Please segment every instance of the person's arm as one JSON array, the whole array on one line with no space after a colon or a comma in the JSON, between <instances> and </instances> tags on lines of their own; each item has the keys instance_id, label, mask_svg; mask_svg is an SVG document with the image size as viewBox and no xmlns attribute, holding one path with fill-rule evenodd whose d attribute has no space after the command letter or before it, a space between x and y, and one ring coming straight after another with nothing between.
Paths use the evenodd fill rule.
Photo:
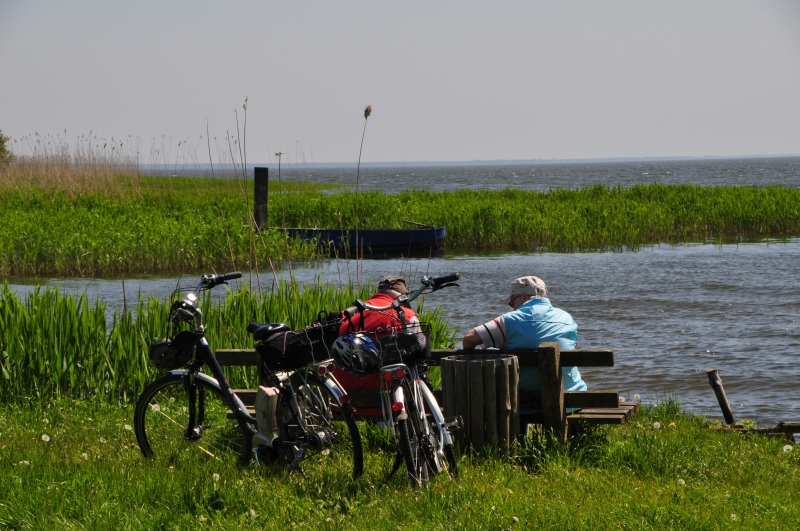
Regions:
<instances>
[{"instance_id":1,"label":"person's arm","mask_svg":"<svg viewBox=\"0 0 800 531\"><path fill-rule=\"evenodd\" d=\"M478 334L474 328L465 335L462 341L462 345L464 350L473 350L478 346L483 344L483 342Z\"/></svg>"},{"instance_id":2,"label":"person's arm","mask_svg":"<svg viewBox=\"0 0 800 531\"><path fill-rule=\"evenodd\" d=\"M477 346L482 345L486 348L502 348L505 342L505 330L504 315L497 318L469 331L465 336L462 342L463 348L467 350L475 349Z\"/></svg>"}]
</instances>

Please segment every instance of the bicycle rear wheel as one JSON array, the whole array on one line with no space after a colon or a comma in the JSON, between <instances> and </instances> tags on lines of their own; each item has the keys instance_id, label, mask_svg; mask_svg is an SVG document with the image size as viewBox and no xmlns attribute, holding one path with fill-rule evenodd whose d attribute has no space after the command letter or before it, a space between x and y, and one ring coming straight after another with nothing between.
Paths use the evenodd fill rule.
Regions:
<instances>
[{"instance_id":1,"label":"bicycle rear wheel","mask_svg":"<svg viewBox=\"0 0 800 531\"><path fill-rule=\"evenodd\" d=\"M441 419L441 414L439 406L434 397L423 393L423 398L422 403L426 421L429 427L428 433L429 443L429 464L436 473L443 471L442 460L442 456L446 463L447 469L454 477L458 477L458 468L452 443L447 445L445 434L443 430L437 421L437 415ZM441 440L446 441L442 446L442 454L438 454ZM440 412L438 415L434 414L434 409Z\"/></svg>"},{"instance_id":2,"label":"bicycle rear wheel","mask_svg":"<svg viewBox=\"0 0 800 531\"><path fill-rule=\"evenodd\" d=\"M251 457L251 439L242 429L236 419L229 415L230 409L220 390L199 378L194 379L195 392L192 398L186 387L184 375L168 374L153 382L144 390L137 403L134 420L135 433L139 447L145 457L177 463L187 460L191 463L201 460L214 460L226 463L246 465Z\"/></svg>"},{"instance_id":3,"label":"bicycle rear wheel","mask_svg":"<svg viewBox=\"0 0 800 531\"><path fill-rule=\"evenodd\" d=\"M287 456L291 461L299 457L303 465L318 463L326 467L342 467L355 479L363 474L363 451L361 439L353 414L342 412L342 406L315 371L307 369L293 373L289 379L297 399L297 404L287 404L283 394L280 407L296 413L280 427L280 436L284 448L288 446L291 450ZM298 406L300 411L296 412Z\"/></svg>"}]
</instances>

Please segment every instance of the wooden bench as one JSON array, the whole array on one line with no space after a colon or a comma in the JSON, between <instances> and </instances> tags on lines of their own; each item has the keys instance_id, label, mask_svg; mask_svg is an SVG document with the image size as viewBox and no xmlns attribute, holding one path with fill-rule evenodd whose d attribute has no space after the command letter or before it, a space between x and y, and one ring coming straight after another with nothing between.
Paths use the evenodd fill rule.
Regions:
<instances>
[{"instance_id":1,"label":"wooden bench","mask_svg":"<svg viewBox=\"0 0 800 531\"><path fill-rule=\"evenodd\" d=\"M560 351L557 343L543 343L539 348L530 350L511 350L473 351L433 349L429 365L438 366L442 357L475 353L509 354L517 356L520 368L539 368L542 391L536 392L520 392L518 401L519 409L526 410L534 409L542 413L522 418L524 422L542 424L545 429L553 430L561 439L566 437L568 425L591 424L623 424L640 408L638 402L620 402L617 390L592 390L583 392L563 391L561 366L590 367L614 367L613 350L587 350L581 349ZM220 366L258 366L259 357L254 349L220 349L215 353ZM375 391L348 391L352 405L356 408L381 408L380 394ZM252 410L256 394L256 389L237 389L236 393L247 407ZM442 406L442 391L435 391L436 398ZM566 410L580 408L579 412L568 414Z\"/></svg>"}]
</instances>

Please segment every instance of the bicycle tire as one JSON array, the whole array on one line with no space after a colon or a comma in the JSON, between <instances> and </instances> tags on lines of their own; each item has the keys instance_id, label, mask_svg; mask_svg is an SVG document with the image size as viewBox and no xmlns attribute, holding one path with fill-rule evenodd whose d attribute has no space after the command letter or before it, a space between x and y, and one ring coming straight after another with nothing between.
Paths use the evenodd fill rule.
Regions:
<instances>
[{"instance_id":1,"label":"bicycle tire","mask_svg":"<svg viewBox=\"0 0 800 531\"><path fill-rule=\"evenodd\" d=\"M433 408L439 408L438 404L433 397L433 402L429 401L427 396L423 394L423 410L429 426L431 452L429 456L430 464L434 471L441 471L441 456L438 455L438 450L440 443L445 437L433 414ZM445 443L442 447L443 451L443 456L447 464L447 469L454 477L458 477L458 468L453 445Z\"/></svg>"},{"instance_id":2,"label":"bicycle tire","mask_svg":"<svg viewBox=\"0 0 800 531\"><path fill-rule=\"evenodd\" d=\"M405 462L409 479L413 486L427 486L429 479L429 473L428 464L429 456L426 456L424 444L421 437L421 432L418 422L417 413L411 401L406 401L405 407L408 418L397 421L397 428L399 435L400 452ZM408 387L404 385L404 393L407 397L411 397Z\"/></svg>"},{"instance_id":3,"label":"bicycle tire","mask_svg":"<svg viewBox=\"0 0 800 531\"><path fill-rule=\"evenodd\" d=\"M196 418L191 421L189 413L189 394L184 384L185 378L180 374L168 374L152 382L140 396L135 410L134 427L138 445L145 457L177 463L186 459L191 462L210 459L243 466L249 462L252 454L252 440L232 416L226 399L218 388L198 378L194 380L196 388ZM190 422L192 435L187 438Z\"/></svg>"},{"instance_id":4,"label":"bicycle tire","mask_svg":"<svg viewBox=\"0 0 800 531\"><path fill-rule=\"evenodd\" d=\"M303 463L323 462L326 466L343 461L347 461L346 467L351 471L351 478L356 479L363 474L363 448L360 434L352 411L346 414L338 400L314 371L308 370L294 372L289 379L308 428L301 428L296 417L280 426L280 437L286 447L304 447ZM309 439L309 434L323 434L320 438ZM282 395L280 407L286 407L286 398ZM314 440L325 440L322 444L315 444ZM285 455L289 460L293 459L295 455Z\"/></svg>"}]
</instances>

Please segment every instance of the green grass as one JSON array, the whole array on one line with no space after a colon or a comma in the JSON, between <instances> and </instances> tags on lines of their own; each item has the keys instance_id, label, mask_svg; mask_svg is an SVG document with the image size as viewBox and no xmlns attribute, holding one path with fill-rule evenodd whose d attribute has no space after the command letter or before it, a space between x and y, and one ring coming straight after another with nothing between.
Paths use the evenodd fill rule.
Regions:
<instances>
[{"instance_id":1,"label":"green grass","mask_svg":"<svg viewBox=\"0 0 800 531\"><path fill-rule=\"evenodd\" d=\"M312 260L321 256L315 246L299 241L286 242L280 230L253 231L248 205L252 205L252 190L243 190L238 181L213 179L122 177L111 191L73 192L68 190L0 188L0 276L100 276L130 273L185 272L281 267L283 259ZM596 186L586 189L543 192L515 190L441 192L412 191L394 195L370 192L359 194L360 228L406 228L405 219L447 227L446 249L457 251L549 251L562 252L621 250L662 243L758 241L767 238L787 239L800 236L800 189L769 187L713 187L652 184L629 188ZM270 194L269 227L355 227L355 194L349 191L327 194L312 190ZM317 185L286 183L284 190L306 190Z\"/></svg>"},{"instance_id":2,"label":"green grass","mask_svg":"<svg viewBox=\"0 0 800 531\"><path fill-rule=\"evenodd\" d=\"M159 372L148 359L148 347L154 337L165 337L167 333L167 317L170 301L156 298L140 299L131 312L114 311L110 324L106 322L105 304L101 301L89 302L85 296L74 297L62 294L57 288L37 289L22 300L3 285L0 293L0 402L13 402L34 397L40 400L58 397L92 397L117 403L132 401ZM253 339L245 330L248 322L285 322L295 329L312 323L320 310L334 311L348 307L358 298L366 301L375 286L366 285L358 289L350 285L340 287L322 282L303 285L282 281L265 287L262 295L244 290L229 292L220 304L205 298L202 308L207 330L206 335L213 348L253 348ZM432 324L432 347L437 348L452 348L455 343L455 331L449 328L447 320L438 308L422 313L421 319ZM232 385L236 388L256 387L257 378L254 368L247 371L230 373Z\"/></svg>"},{"instance_id":3,"label":"green grass","mask_svg":"<svg viewBox=\"0 0 800 531\"><path fill-rule=\"evenodd\" d=\"M567 452L529 440L509 458L489 455L459 458L460 478L435 477L427 490L412 490L400 476L384 481L391 463L386 434L363 426L367 448L364 477L353 483L341 466L307 468L306 477L286 475L283 467L222 467L211 458L187 467L186 463L162 464L142 459L131 430L133 409L89 401L61 400L0 407L0 528L18 530L61 529L349 529L638 529L795 529L800 518L800 450L784 451L785 440L727 433L713 429L701 419L680 413L674 404L646 407L623 426L601 428L588 434Z\"/></svg>"}]
</instances>

